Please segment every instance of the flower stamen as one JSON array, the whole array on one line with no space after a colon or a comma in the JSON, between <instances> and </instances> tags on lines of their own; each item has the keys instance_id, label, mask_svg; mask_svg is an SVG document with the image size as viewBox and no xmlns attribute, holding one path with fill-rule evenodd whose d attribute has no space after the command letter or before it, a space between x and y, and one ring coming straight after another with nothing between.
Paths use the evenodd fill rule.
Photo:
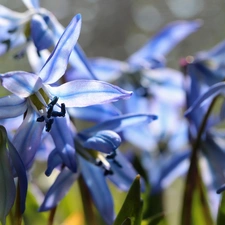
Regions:
<instances>
[{"instance_id":1,"label":"flower stamen","mask_svg":"<svg viewBox=\"0 0 225 225\"><path fill-rule=\"evenodd\" d=\"M52 100L47 106L47 116L41 115L41 116L37 118L37 122L44 122L45 120L46 124L46 130L48 133L51 129L52 125L54 121L55 120L51 117L65 117L66 112L65 105L66 104L62 103L60 109L61 107L61 111L60 112L56 111L54 111L54 106L57 105L58 98L56 95Z\"/></svg>"}]
</instances>

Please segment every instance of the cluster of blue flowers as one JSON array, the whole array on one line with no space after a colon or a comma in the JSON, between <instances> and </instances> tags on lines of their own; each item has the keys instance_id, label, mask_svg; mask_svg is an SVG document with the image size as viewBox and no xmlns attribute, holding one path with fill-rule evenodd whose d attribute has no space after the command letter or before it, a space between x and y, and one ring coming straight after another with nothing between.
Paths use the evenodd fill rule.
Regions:
<instances>
[{"instance_id":1,"label":"cluster of blue flowers","mask_svg":"<svg viewBox=\"0 0 225 225\"><path fill-rule=\"evenodd\" d=\"M40 212L54 209L64 197L75 182L81 179L87 189L96 208L107 225L114 224L115 217L113 196L108 185L108 178L119 190L128 191L137 174L142 174L141 190L146 192L148 204L155 204L154 200L158 201L159 207L147 206L142 219L150 218L163 212L162 193L174 180L187 174L183 211L183 216L182 225L191 224L191 210L185 209L185 204L193 206L192 194L199 184L199 180L205 183L210 202L211 210L215 214L215 203L218 207L219 195L215 194L225 189L222 185L225 181L224 173L225 169L224 132L222 124L225 117L224 108L225 73L224 68L225 41L212 49L180 60L180 72L166 66L166 56L181 41L201 27L201 21L179 21L171 23L154 36L139 50L133 54L125 61L103 58L88 59L77 42L80 34L82 18L80 14L76 15L65 29L49 11L40 7L38 0L22 0L29 10L24 13L18 13L0 5L0 55L9 54L13 48L17 52L13 60L17 60L27 55L32 71L13 71L0 74L1 86L8 91L8 95L0 97L0 221L4 225L7 217L18 200L17 207L21 216L26 209L26 200L31 170L34 164L40 157L47 162L46 176L50 176L55 169L59 171L57 178L46 193L39 209ZM89 128L81 128L76 125L76 121L88 122Z\"/></svg>"}]
</instances>

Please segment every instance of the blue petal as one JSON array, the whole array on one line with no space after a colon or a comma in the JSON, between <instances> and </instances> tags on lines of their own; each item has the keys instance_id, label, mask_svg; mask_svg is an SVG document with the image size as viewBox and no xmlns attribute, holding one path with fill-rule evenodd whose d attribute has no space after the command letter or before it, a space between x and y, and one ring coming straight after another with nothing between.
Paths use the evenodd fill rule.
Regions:
<instances>
[{"instance_id":1,"label":"blue petal","mask_svg":"<svg viewBox=\"0 0 225 225\"><path fill-rule=\"evenodd\" d=\"M13 176L6 148L7 136L5 128L2 126L0 126L0 185L0 200L1 198L0 205L0 221L1 221L3 225L5 225L5 219L13 205L15 198L16 194L16 190Z\"/></svg>"},{"instance_id":2,"label":"blue petal","mask_svg":"<svg viewBox=\"0 0 225 225\"><path fill-rule=\"evenodd\" d=\"M79 107L68 108L68 111L71 117L72 117L83 120L95 122L101 122L105 120L109 119L115 116L119 116L121 114L118 109L114 106L110 104L104 104L102 105L94 105L86 107Z\"/></svg>"},{"instance_id":3,"label":"blue petal","mask_svg":"<svg viewBox=\"0 0 225 225\"><path fill-rule=\"evenodd\" d=\"M97 132L103 130L112 130L118 133L127 128L131 126L136 126L142 124L147 124L157 119L157 116L153 115L143 114L127 114L129 115L124 115L112 118L113 119L108 120L97 125L82 131L81 133L87 134L89 135L93 135Z\"/></svg>"},{"instance_id":4,"label":"blue petal","mask_svg":"<svg viewBox=\"0 0 225 225\"><path fill-rule=\"evenodd\" d=\"M50 188L45 196L44 200L39 209L39 212L46 211L51 209L55 207L64 197L67 193L74 182L78 177L79 174L77 172L76 174L71 172L71 171L66 168L64 168L60 173L54 183Z\"/></svg>"},{"instance_id":5,"label":"blue petal","mask_svg":"<svg viewBox=\"0 0 225 225\"><path fill-rule=\"evenodd\" d=\"M148 150L154 149L154 147L157 141L157 138L154 133L150 131L155 129L151 129L147 126L139 126L137 130L137 127L130 127L130 128L123 131L123 136L126 140L127 141L142 150Z\"/></svg>"},{"instance_id":6,"label":"blue petal","mask_svg":"<svg viewBox=\"0 0 225 225\"><path fill-rule=\"evenodd\" d=\"M108 177L120 190L124 191L128 191L135 178L138 174L138 173L133 167L131 163L118 151L117 150L117 154L115 158L115 162L114 160L109 160L111 166L112 172L113 170L113 175L109 175ZM145 186L143 181L141 178L141 187L142 191L144 190Z\"/></svg>"},{"instance_id":7,"label":"blue petal","mask_svg":"<svg viewBox=\"0 0 225 225\"><path fill-rule=\"evenodd\" d=\"M95 74L93 70L92 69L91 65L90 65L84 52L81 47L80 47L79 44L75 45L74 50L72 56L73 56L70 61L70 62L73 66L72 59L75 63L76 62L74 65L79 69L83 68L88 71L91 76L91 79L97 79ZM76 60L74 61L74 60L76 56ZM79 63L80 62L82 63Z\"/></svg>"},{"instance_id":8,"label":"blue petal","mask_svg":"<svg viewBox=\"0 0 225 225\"><path fill-rule=\"evenodd\" d=\"M178 21L171 23L165 27L148 42L139 50L129 57L128 61L131 63L135 65L140 65L147 64L153 60L157 58L160 64L161 58L162 57L166 55L181 41L189 35L199 29L201 25L201 21Z\"/></svg>"},{"instance_id":9,"label":"blue petal","mask_svg":"<svg viewBox=\"0 0 225 225\"><path fill-rule=\"evenodd\" d=\"M225 76L224 64L225 50L225 41L223 41L211 49L211 50L198 53L195 57L194 61L187 67L191 66L195 68L195 75L199 80L203 80L210 86L223 80Z\"/></svg>"},{"instance_id":10,"label":"blue petal","mask_svg":"<svg viewBox=\"0 0 225 225\"><path fill-rule=\"evenodd\" d=\"M8 141L9 147L9 154L12 161L13 167L15 168L18 179L19 184L20 196L20 209L21 213L24 213L25 209L26 197L27 193L28 183L27 179L26 170L21 158L20 157L19 153L17 151L10 141Z\"/></svg>"},{"instance_id":11,"label":"blue petal","mask_svg":"<svg viewBox=\"0 0 225 225\"><path fill-rule=\"evenodd\" d=\"M119 147L121 143L121 139L119 135L116 133L110 130L103 130L96 133L96 134L85 141L84 146L85 148L92 149L108 154L114 151Z\"/></svg>"},{"instance_id":12,"label":"blue petal","mask_svg":"<svg viewBox=\"0 0 225 225\"><path fill-rule=\"evenodd\" d=\"M41 141L41 135L45 124L36 121L37 117L36 113L33 109L29 107L24 120L17 131L12 141L13 144L19 153L22 160L27 170L31 167L36 153Z\"/></svg>"},{"instance_id":13,"label":"blue petal","mask_svg":"<svg viewBox=\"0 0 225 225\"><path fill-rule=\"evenodd\" d=\"M50 176L54 168L63 163L62 158L61 158L59 153L57 149L54 149L49 155L47 164L48 164L47 168L45 172L46 176Z\"/></svg>"},{"instance_id":14,"label":"blue petal","mask_svg":"<svg viewBox=\"0 0 225 225\"><path fill-rule=\"evenodd\" d=\"M220 140L222 139L217 137L217 136L214 138L212 138L212 136L208 134L207 135L204 142L202 144L202 151L208 162L212 175L212 183L214 188L218 188L224 181L224 174L225 166L224 162L225 158L225 153L223 147L224 142ZM220 146L218 143L220 143L221 142Z\"/></svg>"},{"instance_id":15,"label":"blue petal","mask_svg":"<svg viewBox=\"0 0 225 225\"><path fill-rule=\"evenodd\" d=\"M41 52L37 53L36 46L35 48L34 44L30 43L27 47L27 54L30 66L31 66L33 72L37 74L38 74L45 63L50 55L50 52L47 50L42 50Z\"/></svg>"},{"instance_id":16,"label":"blue petal","mask_svg":"<svg viewBox=\"0 0 225 225\"><path fill-rule=\"evenodd\" d=\"M189 151L185 151L180 153L176 153L171 157L172 158L166 161L165 159L165 164L163 165L160 177L159 182L162 182L163 179L167 179L167 183L170 184L177 178L181 176L182 172L183 173L181 169L175 170L180 167L179 166L179 165L186 160L189 161L190 156L191 152ZM186 173L188 169L188 166L186 168ZM188 162L186 163L188 164Z\"/></svg>"},{"instance_id":17,"label":"blue petal","mask_svg":"<svg viewBox=\"0 0 225 225\"><path fill-rule=\"evenodd\" d=\"M23 114L27 109L27 103L26 99L18 97L19 96L13 95L10 95L0 98L0 119L11 118L13 118Z\"/></svg>"},{"instance_id":18,"label":"blue petal","mask_svg":"<svg viewBox=\"0 0 225 225\"><path fill-rule=\"evenodd\" d=\"M114 81L120 78L124 73L129 72L129 64L125 62L120 61L106 58L94 58L89 60L91 66L98 80L101 80L112 83Z\"/></svg>"},{"instance_id":19,"label":"blue petal","mask_svg":"<svg viewBox=\"0 0 225 225\"><path fill-rule=\"evenodd\" d=\"M116 101L120 99L129 98L132 94L132 92L126 91L116 86L102 81L90 80L73 80L75 81L68 82L62 85L57 87L53 87L47 86L46 87L50 93L54 96L58 96L59 98L59 103L65 103L66 107L82 107L87 106L112 102Z\"/></svg>"},{"instance_id":20,"label":"blue petal","mask_svg":"<svg viewBox=\"0 0 225 225\"><path fill-rule=\"evenodd\" d=\"M62 35L54 50L43 67L39 74L39 75L43 81L44 82L49 84L54 83L63 76L67 67L69 57L78 39L80 33L81 25L81 16L82 15L78 14L72 20Z\"/></svg>"},{"instance_id":21,"label":"blue petal","mask_svg":"<svg viewBox=\"0 0 225 225\"><path fill-rule=\"evenodd\" d=\"M22 71L16 71L12 72L9 72L4 74L0 74L0 79L2 83L2 86L6 88L7 90L20 97L24 98L29 96L36 92L40 89L42 85L42 81L41 80L36 74L24 72Z\"/></svg>"},{"instance_id":22,"label":"blue petal","mask_svg":"<svg viewBox=\"0 0 225 225\"><path fill-rule=\"evenodd\" d=\"M69 127L68 120L67 122L66 118L55 118L54 122L51 129L50 133L54 141L56 148L63 162L71 171L76 172L77 170L76 151L75 149L73 137L71 129Z\"/></svg>"},{"instance_id":23,"label":"blue petal","mask_svg":"<svg viewBox=\"0 0 225 225\"><path fill-rule=\"evenodd\" d=\"M39 15L34 15L31 20L31 36L36 47L38 51L40 51L44 49L50 48L54 43L53 39L53 35L51 31L48 27L44 19Z\"/></svg>"},{"instance_id":24,"label":"blue petal","mask_svg":"<svg viewBox=\"0 0 225 225\"><path fill-rule=\"evenodd\" d=\"M84 74L88 75L88 79L96 79L96 77L92 70L91 66L90 66L86 56L84 52L78 43L74 46L74 49L71 54L69 61L73 68ZM50 17L50 26L51 26L55 36L55 40L58 40L62 34L64 29L64 28L54 17Z\"/></svg>"},{"instance_id":25,"label":"blue petal","mask_svg":"<svg viewBox=\"0 0 225 225\"><path fill-rule=\"evenodd\" d=\"M90 193L92 197L94 204L102 217L108 225L112 225L114 220L114 208L112 196L106 182L102 169L88 162L81 157L80 156L81 168L82 175Z\"/></svg>"},{"instance_id":26,"label":"blue petal","mask_svg":"<svg viewBox=\"0 0 225 225\"><path fill-rule=\"evenodd\" d=\"M32 8L36 9L39 9L39 0L22 0L24 4L25 4L28 9L34 9Z\"/></svg>"},{"instance_id":27,"label":"blue petal","mask_svg":"<svg viewBox=\"0 0 225 225\"><path fill-rule=\"evenodd\" d=\"M92 70L91 66L90 66L85 54L81 47L80 47L78 43L74 46L74 49L71 54L69 61L73 68L74 68L80 72L81 73L86 74L88 75L88 79L96 79L96 77ZM62 25L53 17L50 17L51 26L53 30L55 37L55 38L57 41L62 34L64 29Z\"/></svg>"},{"instance_id":28,"label":"blue petal","mask_svg":"<svg viewBox=\"0 0 225 225\"><path fill-rule=\"evenodd\" d=\"M20 13L16 11L14 11L2 5L0 5L0 18L4 18L5 19L13 22L17 22L21 19L23 19L27 16L23 13Z\"/></svg>"},{"instance_id":29,"label":"blue petal","mask_svg":"<svg viewBox=\"0 0 225 225\"><path fill-rule=\"evenodd\" d=\"M202 95L198 98L197 99L193 104L185 113L185 115L187 115L195 110L200 107L201 107L201 106L204 102L206 100L209 98L215 97L216 96L220 94L223 94L225 89L225 82L221 82L219 83L218 83L212 86Z\"/></svg>"}]
</instances>

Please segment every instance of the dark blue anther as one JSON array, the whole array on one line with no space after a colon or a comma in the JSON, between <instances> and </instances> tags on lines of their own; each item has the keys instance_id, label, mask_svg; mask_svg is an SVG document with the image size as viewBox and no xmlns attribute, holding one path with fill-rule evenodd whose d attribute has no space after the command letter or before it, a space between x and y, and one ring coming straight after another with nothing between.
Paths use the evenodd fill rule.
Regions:
<instances>
[{"instance_id":1,"label":"dark blue anther","mask_svg":"<svg viewBox=\"0 0 225 225\"><path fill-rule=\"evenodd\" d=\"M105 169L104 174L104 176L111 175L113 175L113 171L110 169Z\"/></svg>"},{"instance_id":2,"label":"dark blue anther","mask_svg":"<svg viewBox=\"0 0 225 225\"><path fill-rule=\"evenodd\" d=\"M50 117L65 117L66 112L65 105L63 102L61 105L61 110L60 112L56 111L53 110L58 100L58 98L56 95L48 105L47 108L47 119L45 116L41 116L37 118L37 122L42 122L46 121L46 130L48 133L51 129L52 125L54 121L54 119Z\"/></svg>"},{"instance_id":3,"label":"dark blue anther","mask_svg":"<svg viewBox=\"0 0 225 225\"><path fill-rule=\"evenodd\" d=\"M54 105L52 105L51 103L48 105L47 118L50 118L52 115Z\"/></svg>"},{"instance_id":4,"label":"dark blue anther","mask_svg":"<svg viewBox=\"0 0 225 225\"><path fill-rule=\"evenodd\" d=\"M54 119L53 118L49 119L46 123L46 132L49 132L51 129L52 125L54 121Z\"/></svg>"},{"instance_id":5,"label":"dark blue anther","mask_svg":"<svg viewBox=\"0 0 225 225\"><path fill-rule=\"evenodd\" d=\"M103 164L101 160L96 160L96 165L98 166L102 166Z\"/></svg>"},{"instance_id":6,"label":"dark blue anther","mask_svg":"<svg viewBox=\"0 0 225 225\"><path fill-rule=\"evenodd\" d=\"M65 109L65 105L63 102L61 105L61 112L56 111L52 111L51 116L56 117L65 117L66 110Z\"/></svg>"},{"instance_id":7,"label":"dark blue anther","mask_svg":"<svg viewBox=\"0 0 225 225\"><path fill-rule=\"evenodd\" d=\"M51 115L53 117L62 117L63 116L61 112L53 111Z\"/></svg>"},{"instance_id":8,"label":"dark blue anther","mask_svg":"<svg viewBox=\"0 0 225 225\"><path fill-rule=\"evenodd\" d=\"M65 104L63 102L61 105L61 112L63 116L64 117L66 113L66 111Z\"/></svg>"},{"instance_id":9,"label":"dark blue anther","mask_svg":"<svg viewBox=\"0 0 225 225\"><path fill-rule=\"evenodd\" d=\"M42 117L38 117L36 121L39 122L43 122L45 120L44 116L40 116Z\"/></svg>"},{"instance_id":10,"label":"dark blue anther","mask_svg":"<svg viewBox=\"0 0 225 225\"><path fill-rule=\"evenodd\" d=\"M15 58L13 59L18 59L18 60L23 58L25 55L26 49L23 49L17 53L13 56Z\"/></svg>"},{"instance_id":11,"label":"dark blue anther","mask_svg":"<svg viewBox=\"0 0 225 225\"><path fill-rule=\"evenodd\" d=\"M105 157L108 159L114 159L116 156L117 155L115 151L113 152L112 152Z\"/></svg>"},{"instance_id":12,"label":"dark blue anther","mask_svg":"<svg viewBox=\"0 0 225 225\"><path fill-rule=\"evenodd\" d=\"M56 95L51 102L50 101L49 106L50 104L54 106L57 102L58 101L58 97Z\"/></svg>"},{"instance_id":13,"label":"dark blue anther","mask_svg":"<svg viewBox=\"0 0 225 225\"><path fill-rule=\"evenodd\" d=\"M8 29L8 33L15 33L18 29L18 27L15 27L9 30Z\"/></svg>"}]
</instances>

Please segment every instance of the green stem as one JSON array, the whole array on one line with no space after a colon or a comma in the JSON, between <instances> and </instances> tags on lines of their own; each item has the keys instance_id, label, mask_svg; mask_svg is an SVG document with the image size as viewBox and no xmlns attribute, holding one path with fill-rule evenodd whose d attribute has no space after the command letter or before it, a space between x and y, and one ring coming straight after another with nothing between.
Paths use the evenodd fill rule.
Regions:
<instances>
[{"instance_id":1,"label":"green stem","mask_svg":"<svg viewBox=\"0 0 225 225\"><path fill-rule=\"evenodd\" d=\"M14 224L17 225L21 225L22 223L22 216L20 206L20 186L18 181L17 186L16 200L15 205L15 219Z\"/></svg>"},{"instance_id":2,"label":"green stem","mask_svg":"<svg viewBox=\"0 0 225 225\"><path fill-rule=\"evenodd\" d=\"M82 176L80 176L78 180L80 190L81 194L82 201L83 203L83 207L85 219L85 224L88 225L92 224L93 225L97 225L96 220L96 218L93 209L93 205L91 197L87 187L84 181Z\"/></svg>"},{"instance_id":3,"label":"green stem","mask_svg":"<svg viewBox=\"0 0 225 225\"><path fill-rule=\"evenodd\" d=\"M55 206L55 207L51 209L49 216L48 223L48 225L53 225L54 219L56 212L57 206Z\"/></svg>"},{"instance_id":4,"label":"green stem","mask_svg":"<svg viewBox=\"0 0 225 225\"><path fill-rule=\"evenodd\" d=\"M200 194L202 199L204 194L203 187L203 186L200 172L198 166L198 153L201 142L201 138L207 124L207 121L211 112L212 112L214 106L219 96L216 96L212 101L202 121L201 125L199 129L198 134L193 146L193 149L190 161L190 165L187 176L183 200L182 214L181 223L183 225L189 225L191 224L192 216L191 214L192 210L192 206L193 200L192 196L195 189L198 185L200 188ZM207 207L205 210L207 211ZM207 216L210 218L208 214Z\"/></svg>"},{"instance_id":5,"label":"green stem","mask_svg":"<svg viewBox=\"0 0 225 225\"><path fill-rule=\"evenodd\" d=\"M14 223L14 212L13 214L14 211L12 207L9 213L9 215L10 225L13 225Z\"/></svg>"}]
</instances>

